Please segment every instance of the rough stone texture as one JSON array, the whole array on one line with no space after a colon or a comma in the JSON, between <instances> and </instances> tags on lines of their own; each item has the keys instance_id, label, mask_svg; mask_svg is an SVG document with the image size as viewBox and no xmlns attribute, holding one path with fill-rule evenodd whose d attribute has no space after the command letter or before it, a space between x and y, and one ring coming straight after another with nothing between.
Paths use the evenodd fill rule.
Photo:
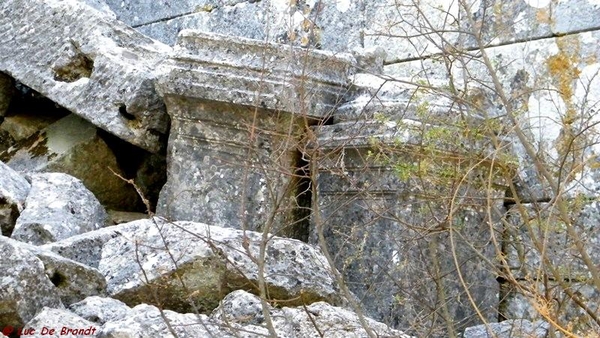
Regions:
<instances>
[{"instance_id":1,"label":"rough stone texture","mask_svg":"<svg viewBox=\"0 0 600 338\"><path fill-rule=\"evenodd\" d=\"M95 296L91 296L79 302L70 305L69 310L81 317L91 322L102 325L108 322L116 322L125 319L130 315L131 309L122 302L114 299Z\"/></svg>"},{"instance_id":2,"label":"rough stone texture","mask_svg":"<svg viewBox=\"0 0 600 338\"><path fill-rule=\"evenodd\" d=\"M147 214L134 212L126 212L120 211L108 210L109 219L111 225L115 225L134 221L147 218L149 217Z\"/></svg>"},{"instance_id":3,"label":"rough stone texture","mask_svg":"<svg viewBox=\"0 0 600 338\"><path fill-rule=\"evenodd\" d=\"M63 240L41 246L41 248L50 250L62 256L73 260L94 268L98 268L101 257L102 249L104 244L111 239L119 236L119 234L116 227L107 227L98 230L70 237Z\"/></svg>"},{"instance_id":4,"label":"rough stone texture","mask_svg":"<svg viewBox=\"0 0 600 338\"><path fill-rule=\"evenodd\" d=\"M66 336L73 337L95 337L99 332L100 327L91 322L84 319L66 310L45 307L37 316L27 323L26 328L36 330L33 334L26 336L35 338L48 337L62 337ZM49 331L53 329L55 330L53 332ZM75 331L67 331L69 330L77 330Z\"/></svg>"},{"instance_id":5,"label":"rough stone texture","mask_svg":"<svg viewBox=\"0 0 600 338\"><path fill-rule=\"evenodd\" d=\"M324 302L317 302L305 307L287 307L279 308L269 307L269 312L273 321L274 327L279 337L317 337L325 334L326 337L339 338L354 337L352 338L369 337L361 325L356 314L346 309L332 306ZM210 318L234 325L243 325L243 328L257 326L264 326L264 318L259 297L240 290L231 293L225 297L218 308L213 311ZM400 331L394 330L367 317L367 325L377 337L411 338Z\"/></svg>"},{"instance_id":6,"label":"rough stone texture","mask_svg":"<svg viewBox=\"0 0 600 338\"><path fill-rule=\"evenodd\" d=\"M585 280L591 277L589 270L575 244L575 240L567 231L565 222L561 220L558 210L551 203L540 203L536 205L528 205L524 207L526 214L522 215L516 206L511 208L507 214L508 224L505 224L505 256L515 278L535 278L541 271L555 279L551 270L555 269L566 280ZM597 225L600 219L600 202L587 202L580 207L570 211L574 221L572 227L586 250L586 254L590 256L593 262L598 262L600 258L600 230ZM542 259L543 252L547 261Z\"/></svg>"},{"instance_id":7,"label":"rough stone texture","mask_svg":"<svg viewBox=\"0 0 600 338\"><path fill-rule=\"evenodd\" d=\"M241 331L239 326L225 324L213 321L205 315L201 314L181 314L168 310L161 311L169 322L170 326L174 329L176 336L171 333L157 307L145 304L141 304L136 306L132 309L127 317L119 321L108 322L102 328L99 337L106 338L140 338L163 337L179 337L183 338L204 337L221 337L225 338L244 337L250 338L268 334L267 329L260 327L246 326Z\"/></svg>"},{"instance_id":8,"label":"rough stone texture","mask_svg":"<svg viewBox=\"0 0 600 338\"><path fill-rule=\"evenodd\" d=\"M19 215L23 211L26 199L31 187L30 183L23 177L1 161L0 162L0 224L1 234L5 236L11 236L15 223Z\"/></svg>"},{"instance_id":9,"label":"rough stone texture","mask_svg":"<svg viewBox=\"0 0 600 338\"><path fill-rule=\"evenodd\" d=\"M469 288L469 292L488 321L496 321L498 285L491 271L496 268L482 257L493 263L497 253L489 238L499 229L499 218L489 219L486 212L486 195L491 197L491 209L502 213L504 189L501 179L487 186L488 164L478 162L488 154L485 141L460 136L459 114L444 99L424 96L422 102L414 100L413 90L400 91L396 89L382 90L374 100L367 100L362 96L340 107L336 114L338 123L313 128L318 137L315 147L323 154L318 163L318 217L312 216L311 243L323 245L318 235L321 231L328 249L351 289L362 302L369 315L394 327L411 328L418 336L446 337L446 325L442 318L435 319L430 316L432 309L447 313L458 330L481 322L471 306L461 301L466 295L465 288L459 281L459 271ZM455 265L455 257L460 269Z\"/></svg>"},{"instance_id":10,"label":"rough stone texture","mask_svg":"<svg viewBox=\"0 0 600 338\"><path fill-rule=\"evenodd\" d=\"M552 0L536 1L538 0L505 2L499 1L464 1L470 7L467 13L458 2L448 2L437 0L430 0L419 2L418 7L410 3L403 3L400 7L395 0L366 1L364 12L364 47L368 48L378 46L385 48L388 52L387 63L400 62L446 51L452 51L455 47L473 49L478 47L474 37L466 33L475 31L485 46L493 46L533 40L600 28L600 23L595 19L600 13L600 7L594 1L580 0L567 2ZM469 22L467 15L474 19L474 27ZM410 43L405 42L410 38Z\"/></svg>"},{"instance_id":11,"label":"rough stone texture","mask_svg":"<svg viewBox=\"0 0 600 338\"><path fill-rule=\"evenodd\" d=\"M33 114L22 114L10 116L6 116L0 126L0 131L6 132L10 137L12 142L16 143L17 142L22 141L28 138L47 127L51 124L57 121L56 117L40 115L41 114Z\"/></svg>"},{"instance_id":12,"label":"rough stone texture","mask_svg":"<svg viewBox=\"0 0 600 338\"><path fill-rule=\"evenodd\" d=\"M565 288L593 313L597 313L600 308L598 301L600 293L591 283L587 284L582 282L570 282L566 281L561 285L554 281L540 282L520 280L518 289L507 283L501 287L501 301L499 307L499 314L506 318L516 318L534 321L545 320L540 314L540 308L547 308L551 318L556 318L558 323L569 323L570 330L574 333L581 336L597 332L597 324L590 318L589 314L566 293Z\"/></svg>"},{"instance_id":13,"label":"rough stone texture","mask_svg":"<svg viewBox=\"0 0 600 338\"><path fill-rule=\"evenodd\" d=\"M86 232L98 229L106 225L107 215L104 209L90 191L77 179L69 175L58 173L31 174L31 190L26 200L26 207L17 220L11 238L38 245L56 241Z\"/></svg>"},{"instance_id":14,"label":"rough stone texture","mask_svg":"<svg viewBox=\"0 0 600 338\"><path fill-rule=\"evenodd\" d=\"M164 308L184 312L193 310L190 301L202 312L213 310L228 292L238 289L245 289L256 292L254 284L258 279L256 263L248 256L257 257L261 234L247 231L245 237L243 231L209 226L201 223L183 222L168 223L158 218L151 220L142 220L115 226L119 236L104 243L99 269L106 277L109 295L131 306L144 302L159 305ZM312 247L299 241L274 237L270 241L266 252L265 281L270 298L281 300L290 300L290 304L307 303L322 300L338 303L342 302L329 267L320 253ZM156 304L155 291L161 304ZM185 283L184 288L179 278ZM171 256L178 261L173 262Z\"/></svg>"},{"instance_id":15,"label":"rough stone texture","mask_svg":"<svg viewBox=\"0 0 600 338\"><path fill-rule=\"evenodd\" d=\"M270 335L265 325L259 298L244 291L238 290L227 295L218 308L209 316L202 314L181 314L168 310L163 311L164 316L168 319L170 325L175 331L178 337L222 337L226 338L241 337L260 337ZM359 323L355 314L343 308L335 307L323 302L318 302L305 307L285 307L281 309L269 306L269 311L278 337L285 338L309 338L321 336L336 338L344 338L349 337L356 338L369 337ZM109 321L103 327L99 337L129 338L138 337L172 337L158 309L153 306L141 304L128 311L128 315L120 320ZM367 318L368 327L379 337L411 338L407 335Z\"/></svg>"},{"instance_id":16,"label":"rough stone texture","mask_svg":"<svg viewBox=\"0 0 600 338\"><path fill-rule=\"evenodd\" d=\"M74 115L70 115L63 118L40 131L33 134L4 153L0 153L0 159L4 159L9 166L17 171L36 172L60 172L77 177L92 191L102 204L110 208L133 209L137 206L139 197L133 187L115 175L112 171L125 177L113 152L102 138L98 135L96 126Z\"/></svg>"},{"instance_id":17,"label":"rough stone texture","mask_svg":"<svg viewBox=\"0 0 600 338\"><path fill-rule=\"evenodd\" d=\"M145 149L155 152L161 148L161 136L167 132L168 120L162 100L155 93L153 82L157 65L170 51L169 47L146 37L116 20L109 14L97 10L80 1L38 0L34 1L8 0L1 3L0 10L3 14L0 24L3 29L0 38L0 70L103 129Z\"/></svg>"},{"instance_id":18,"label":"rough stone texture","mask_svg":"<svg viewBox=\"0 0 600 338\"><path fill-rule=\"evenodd\" d=\"M12 98L14 94L14 85L12 79L8 76L0 72L0 122L1 124L1 119L6 113L10 104Z\"/></svg>"},{"instance_id":19,"label":"rough stone texture","mask_svg":"<svg viewBox=\"0 0 600 338\"><path fill-rule=\"evenodd\" d=\"M353 61L352 55L335 55L329 52L310 51L252 40L197 32L185 31L180 35L177 55L166 66L168 74L161 78L158 86L165 99L172 122L168 153L168 179L159 199L158 214L173 220L203 221L211 224L251 230L265 229L276 234L298 238L307 237L295 228L296 220L293 215L298 209L299 184L292 179L298 159L299 135L307 124L330 115L334 106L346 91L347 78ZM272 213L277 216L276 221L269 224ZM188 207L192 202L196 208Z\"/></svg>"},{"instance_id":20,"label":"rough stone texture","mask_svg":"<svg viewBox=\"0 0 600 338\"><path fill-rule=\"evenodd\" d=\"M103 275L96 269L69 259L63 257L52 252L29 245L23 243L22 247L27 249L38 257L44 265L45 274L56 287L55 291L59 296L64 305L68 305L82 300L89 296L102 295L106 293L106 282Z\"/></svg>"},{"instance_id":21,"label":"rough stone texture","mask_svg":"<svg viewBox=\"0 0 600 338\"><path fill-rule=\"evenodd\" d=\"M32 253L22 247L19 242L0 236L0 252L2 252L2 259L0 259L0 326L23 327L25 323L32 319L44 306L59 308L63 306L54 286L46 275L42 261Z\"/></svg>"},{"instance_id":22,"label":"rough stone texture","mask_svg":"<svg viewBox=\"0 0 600 338\"><path fill-rule=\"evenodd\" d=\"M107 0L108 5L118 14L119 19L137 28L141 32L168 44L174 44L178 32L184 29L195 29L204 31L307 47L343 52L361 46L361 29L363 25L362 3L358 1L321 1L291 2L284 0L267 1L239 0L220 1L216 0L188 0L165 6L159 3L136 0L119 1Z\"/></svg>"},{"instance_id":23,"label":"rough stone texture","mask_svg":"<svg viewBox=\"0 0 600 338\"><path fill-rule=\"evenodd\" d=\"M491 323L487 325L480 325L473 327L467 328L463 334L463 338L532 338L542 338L547 337L550 325L548 323L541 321L531 322L527 320L509 320L498 323Z\"/></svg>"},{"instance_id":24,"label":"rough stone texture","mask_svg":"<svg viewBox=\"0 0 600 338\"><path fill-rule=\"evenodd\" d=\"M214 101L281 111L315 117L327 116L346 92L345 87L348 83L348 76L351 72L354 60L350 54L311 50L237 37L186 30L180 33L175 56L163 66L168 73L159 79L158 87L162 95L168 100L178 96ZM169 106L169 115L175 115L172 110Z\"/></svg>"}]
</instances>

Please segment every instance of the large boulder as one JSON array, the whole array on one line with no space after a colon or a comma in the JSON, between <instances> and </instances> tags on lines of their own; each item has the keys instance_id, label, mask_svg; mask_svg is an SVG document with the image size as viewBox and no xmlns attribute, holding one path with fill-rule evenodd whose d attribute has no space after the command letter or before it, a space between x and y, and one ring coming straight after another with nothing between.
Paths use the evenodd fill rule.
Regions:
<instances>
[{"instance_id":1,"label":"large boulder","mask_svg":"<svg viewBox=\"0 0 600 338\"><path fill-rule=\"evenodd\" d=\"M190 222L167 222L158 218L123 224L113 227L119 235L104 243L99 268L106 278L108 294L131 306L144 302L181 312L198 310L204 312L213 310L227 293L237 289L245 289L256 293L259 280L259 256L260 244L265 240L260 233L219 227ZM340 297L332 271L324 257L315 248L300 241L276 237L269 237L266 248L264 272L264 283L270 298L280 300L292 305L324 300L337 304L343 303L344 299Z\"/></svg>"},{"instance_id":2,"label":"large boulder","mask_svg":"<svg viewBox=\"0 0 600 338\"><path fill-rule=\"evenodd\" d=\"M108 214L90 191L77 179L69 175L58 173L31 174L32 186L31 191L26 201L26 208L19 217L11 238L38 245L51 242L98 229L106 225Z\"/></svg>"},{"instance_id":3,"label":"large boulder","mask_svg":"<svg viewBox=\"0 0 600 338\"><path fill-rule=\"evenodd\" d=\"M171 48L148 38L115 19L114 14L98 10L81 1L73 0L37 0L33 1L7 0L0 3L0 26L4 27L0 36L0 71L7 73L17 80L99 127L131 143L153 152L162 149L162 136L167 132L168 120L162 100L156 95L153 82L158 64L170 53Z\"/></svg>"},{"instance_id":4,"label":"large boulder","mask_svg":"<svg viewBox=\"0 0 600 338\"><path fill-rule=\"evenodd\" d=\"M46 274L44 265L38 257L17 242L0 235L0 252L2 252L2 259L0 259L0 327L10 326L15 327L23 327L25 323L32 319L44 306L59 308L63 307L55 286Z\"/></svg>"},{"instance_id":5,"label":"large boulder","mask_svg":"<svg viewBox=\"0 0 600 338\"><path fill-rule=\"evenodd\" d=\"M359 317L353 312L347 309L333 306L324 302L317 302L305 307L284 307L280 309L269 306L268 309L276 332L279 337L313 337L324 336L334 338L342 338L351 337L356 338L369 337L368 333L360 322ZM222 302L220 306L212 312L211 317L225 323L242 326L243 328L264 325L265 320L260 301L258 297L241 290L230 293ZM364 319L369 330L378 337L411 338L399 330L394 330L383 324L369 318Z\"/></svg>"},{"instance_id":6,"label":"large boulder","mask_svg":"<svg viewBox=\"0 0 600 338\"><path fill-rule=\"evenodd\" d=\"M73 114L64 117L40 130L25 130L21 126L25 124L33 129L34 125L29 117L20 114L6 119L0 127L8 129L13 138L17 139L16 130L10 131L11 124L16 129L20 129L21 139L4 153L0 152L0 157L13 169L26 172L60 172L77 177L92 191L102 204L110 208L121 210L128 210L135 209L139 203L139 196L133 187L122 179L115 175L127 176L122 168L116 155L117 152L125 153L123 145L113 147L118 149L113 151L96 127L87 121ZM141 175L153 181L149 175ZM19 119L26 120L16 125ZM138 153L147 153L138 148Z\"/></svg>"},{"instance_id":7,"label":"large boulder","mask_svg":"<svg viewBox=\"0 0 600 338\"><path fill-rule=\"evenodd\" d=\"M0 224L1 234L9 237L13 230L17 218L24 208L25 202L31 187L30 183L23 177L1 161L0 162Z\"/></svg>"}]
</instances>

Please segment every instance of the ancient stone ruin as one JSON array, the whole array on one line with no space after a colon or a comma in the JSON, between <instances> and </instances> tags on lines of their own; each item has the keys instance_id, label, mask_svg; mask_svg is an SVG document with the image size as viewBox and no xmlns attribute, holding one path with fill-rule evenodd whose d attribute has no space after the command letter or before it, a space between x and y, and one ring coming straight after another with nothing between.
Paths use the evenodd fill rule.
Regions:
<instances>
[{"instance_id":1,"label":"ancient stone ruin","mask_svg":"<svg viewBox=\"0 0 600 338\"><path fill-rule=\"evenodd\" d=\"M600 254L598 162L598 107L600 103L600 4L590 0L489 1L307 0L191 0L187 1L95 0L3 0L0 4L0 274L0 336L187 337L595 337L600 331Z\"/></svg>"}]
</instances>

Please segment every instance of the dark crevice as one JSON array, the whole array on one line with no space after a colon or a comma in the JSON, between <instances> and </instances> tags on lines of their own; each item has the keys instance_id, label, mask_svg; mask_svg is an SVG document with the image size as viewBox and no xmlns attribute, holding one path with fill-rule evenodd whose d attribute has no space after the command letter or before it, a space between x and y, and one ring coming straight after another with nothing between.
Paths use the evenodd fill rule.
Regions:
<instances>
[{"instance_id":1,"label":"dark crevice","mask_svg":"<svg viewBox=\"0 0 600 338\"><path fill-rule=\"evenodd\" d=\"M127 120L131 121L136 119L136 117L132 114L127 111L127 109L126 105L122 104L121 104L118 109L121 116Z\"/></svg>"},{"instance_id":2,"label":"dark crevice","mask_svg":"<svg viewBox=\"0 0 600 338\"><path fill-rule=\"evenodd\" d=\"M54 271L54 272L49 278L53 285L57 286L55 287L60 287L64 286L67 282L67 278L61 274L57 271Z\"/></svg>"},{"instance_id":3,"label":"dark crevice","mask_svg":"<svg viewBox=\"0 0 600 338\"><path fill-rule=\"evenodd\" d=\"M291 227L293 227L289 233L290 237L300 240L307 243L309 239L310 223L312 201L311 178L309 170L309 163L304 157L301 151L297 151L295 155L295 183L294 185L295 189L294 194L296 202L295 208L292 212L292 222Z\"/></svg>"},{"instance_id":4,"label":"dark crevice","mask_svg":"<svg viewBox=\"0 0 600 338\"><path fill-rule=\"evenodd\" d=\"M98 134L111 150L115 157L121 171L126 179L133 179L150 203L151 211L154 211L160 190L166 181L166 154L152 154L113 135L103 130L98 129ZM145 206L140 204L139 209L130 211L146 212Z\"/></svg>"}]
</instances>

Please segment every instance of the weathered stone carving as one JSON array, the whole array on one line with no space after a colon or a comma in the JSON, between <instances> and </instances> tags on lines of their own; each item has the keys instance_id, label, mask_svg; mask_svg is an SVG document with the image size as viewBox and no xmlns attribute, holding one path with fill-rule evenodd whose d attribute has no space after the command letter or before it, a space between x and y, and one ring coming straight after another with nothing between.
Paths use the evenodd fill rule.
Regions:
<instances>
[{"instance_id":1,"label":"weathered stone carving","mask_svg":"<svg viewBox=\"0 0 600 338\"><path fill-rule=\"evenodd\" d=\"M172 121L168 158L168 180L162 191L158 210L160 214L175 220L201 220L210 224L255 230L267 228L274 233L282 232L294 237L295 230L288 229L295 222L292 215L298 204L296 200L297 188L294 178L298 144L305 126L330 115L343 95L352 63L352 56L307 50L246 39L185 31L180 36L177 55L167 63L167 74L159 80L159 88L165 99Z\"/></svg>"},{"instance_id":2,"label":"weathered stone carving","mask_svg":"<svg viewBox=\"0 0 600 338\"><path fill-rule=\"evenodd\" d=\"M463 321L458 327L479 323L471 304L459 300L467 296L458 276L460 272L479 308L488 321L496 321L497 294L499 286L490 270L494 268L480 259L479 254L493 262L496 252L489 242L490 234L498 229L497 219L487 219L485 197L490 193L495 209L502 210L504 187L494 181L490 192L484 179L490 166L476 164L487 155L485 142L458 138L460 115L451 108L450 101L432 95L415 102L412 88L388 90L386 85L377 96L362 96L338 108L336 115L337 124L315 127L318 138L312 158L318 162L318 205L313 205L311 243L326 244L352 291L356 293L370 315L396 327L413 327L418 333L444 336L442 332L430 332L434 327L445 326L442 317L454 322ZM432 309L446 313L437 319L423 315ZM476 168L471 173L467 168Z\"/></svg>"}]
</instances>

